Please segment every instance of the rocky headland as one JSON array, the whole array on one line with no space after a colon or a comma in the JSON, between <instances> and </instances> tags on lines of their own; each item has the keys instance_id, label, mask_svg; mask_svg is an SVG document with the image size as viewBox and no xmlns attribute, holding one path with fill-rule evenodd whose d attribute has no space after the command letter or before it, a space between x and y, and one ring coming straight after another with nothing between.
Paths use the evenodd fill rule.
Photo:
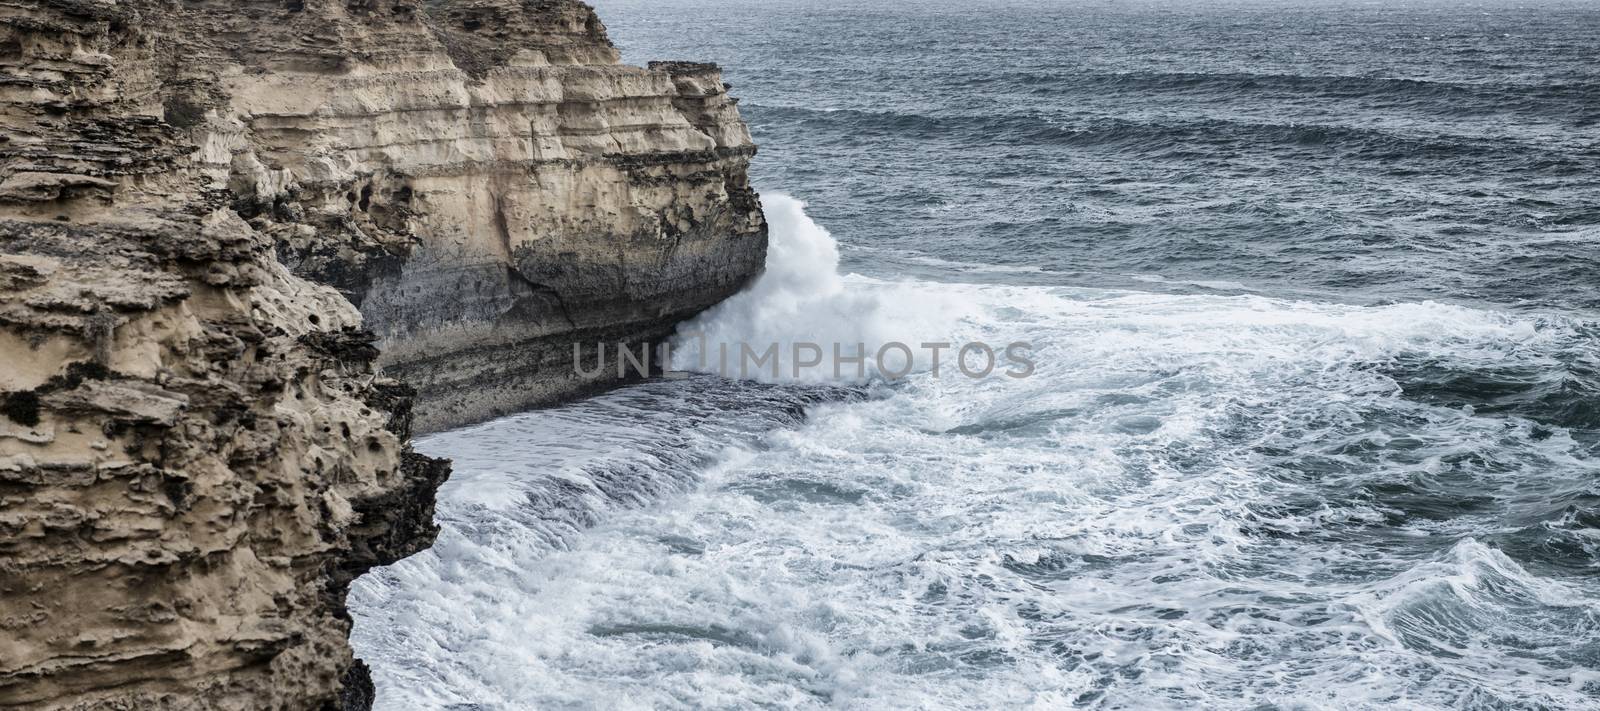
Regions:
<instances>
[{"instance_id":1,"label":"rocky headland","mask_svg":"<svg viewBox=\"0 0 1600 711\"><path fill-rule=\"evenodd\" d=\"M410 436L558 400L603 384L574 374L574 346L592 361L596 343L654 343L681 321L741 289L765 261L766 226L745 172L755 149L715 66L687 63L624 67L592 9L574 0L0 0L0 707L108 709L328 709L369 707L372 685L348 644L347 588L359 574L424 549L434 537L433 497L449 466L411 451Z\"/></svg>"}]
</instances>

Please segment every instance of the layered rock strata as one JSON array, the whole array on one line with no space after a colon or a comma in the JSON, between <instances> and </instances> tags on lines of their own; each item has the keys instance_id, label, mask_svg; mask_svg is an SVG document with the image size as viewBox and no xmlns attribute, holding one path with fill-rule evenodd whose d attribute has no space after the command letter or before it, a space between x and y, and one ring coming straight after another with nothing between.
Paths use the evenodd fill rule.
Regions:
<instances>
[{"instance_id":1,"label":"layered rock strata","mask_svg":"<svg viewBox=\"0 0 1600 711\"><path fill-rule=\"evenodd\" d=\"M678 63L625 68L591 10L569 0L0 0L0 708L279 709L365 708L372 688L348 646L345 592L356 575L422 549L433 540L432 500L449 467L411 452L410 432L473 421L593 387L572 372L573 344L648 342L744 285L764 261L765 225L744 173L754 149L714 66Z\"/></svg>"},{"instance_id":2,"label":"layered rock strata","mask_svg":"<svg viewBox=\"0 0 1600 711\"><path fill-rule=\"evenodd\" d=\"M764 264L767 228L745 174L755 147L714 65L663 62L646 69L622 65L595 14L582 3L471 0L423 7L385 1L369 8L276 14L303 44L314 30L327 34L329 67L308 67L309 50L251 60L271 71L225 78L226 106L215 107L199 94L184 103L203 108L215 139L207 149L218 175L228 173L245 213L278 241L282 257L296 272L337 287L358 305L379 339L383 367L420 389L419 426L429 430L467 423L563 398L595 384L575 374L573 345L580 345L591 368L597 344L653 342L669 334L675 324L738 291ZM358 52L336 46L361 32L375 38ZM237 26L215 30L221 37L245 30Z\"/></svg>"}]
</instances>

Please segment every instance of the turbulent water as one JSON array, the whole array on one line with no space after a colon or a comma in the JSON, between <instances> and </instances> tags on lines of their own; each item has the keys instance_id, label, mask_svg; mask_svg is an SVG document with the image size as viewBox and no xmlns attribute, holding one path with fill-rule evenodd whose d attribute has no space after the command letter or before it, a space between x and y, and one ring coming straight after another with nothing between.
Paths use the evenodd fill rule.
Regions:
<instances>
[{"instance_id":1,"label":"turbulent water","mask_svg":"<svg viewBox=\"0 0 1600 711\"><path fill-rule=\"evenodd\" d=\"M628 59L707 58L724 63L764 152L756 166L775 241L768 272L754 288L684 328L720 342L1030 341L1038 371L1024 379L918 372L901 381L736 380L712 374L645 384L576 404L431 437L419 446L457 461L439 508L444 531L435 549L360 580L353 595L358 653L373 665L383 709L679 708L1600 709L1600 65L1593 60L1600 8L1591 3L1173 4L1118 2L815 2L609 0L597 4Z\"/></svg>"}]
</instances>

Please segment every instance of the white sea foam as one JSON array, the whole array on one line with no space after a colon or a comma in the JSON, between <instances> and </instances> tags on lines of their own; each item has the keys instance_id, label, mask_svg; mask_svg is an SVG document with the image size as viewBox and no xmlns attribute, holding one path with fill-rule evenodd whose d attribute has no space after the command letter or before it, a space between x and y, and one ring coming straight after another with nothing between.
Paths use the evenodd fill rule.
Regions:
<instances>
[{"instance_id":1,"label":"white sea foam","mask_svg":"<svg viewBox=\"0 0 1600 711\"><path fill-rule=\"evenodd\" d=\"M859 372L852 366L833 369L833 352L852 356L877 354L886 343L902 343L919 352L923 343L959 342L965 321L980 315L964 293L927 284L884 282L839 272L839 248L833 237L804 213L804 204L788 195L763 195L763 207L771 227L771 244L765 272L746 290L681 327L673 364L681 369L749 377L769 381L830 381ZM746 346L758 355L776 344L779 358L775 378L771 369L738 367ZM816 344L827 358L823 366L795 371L794 364L795 344ZM921 371L931 368L931 358L916 352L923 356L912 368ZM867 378L876 374L877 359L869 357ZM900 359L887 363L890 368L900 367Z\"/></svg>"},{"instance_id":2,"label":"white sea foam","mask_svg":"<svg viewBox=\"0 0 1600 711\"><path fill-rule=\"evenodd\" d=\"M1592 591L1543 579L1477 538L1499 532L1497 515L1429 517L1406 492L1504 491L1522 487L1581 492L1600 472L1565 432L1405 396L1393 370L1408 363L1442 363L1465 371L1506 366L1542 367L1575 333L1570 322L1427 303L1369 307L1288 301L1252 295L1179 295L1037 287L886 283L837 275L837 249L793 199L767 197L775 258L759 283L694 324L714 342L968 338L1034 341L1040 372L1028 380L913 377L868 399L812 404L802 424L784 418L810 391L709 379L651 385L424 440L425 451L457 458L457 474L440 501L444 533L435 549L358 582L353 595L358 652L374 665L382 709L424 709L475 703L487 708L1143 708L1594 707L1593 640L1600 614Z\"/></svg>"}]
</instances>

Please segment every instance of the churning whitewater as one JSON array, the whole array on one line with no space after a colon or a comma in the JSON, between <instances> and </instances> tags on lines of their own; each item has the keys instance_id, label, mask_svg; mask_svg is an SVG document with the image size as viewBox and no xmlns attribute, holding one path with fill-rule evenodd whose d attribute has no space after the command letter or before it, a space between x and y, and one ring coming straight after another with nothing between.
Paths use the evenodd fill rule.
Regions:
<instances>
[{"instance_id":1,"label":"churning whitewater","mask_svg":"<svg viewBox=\"0 0 1600 711\"><path fill-rule=\"evenodd\" d=\"M1551 314L1509 314L1434 303L1354 306L1247 296L1173 295L1081 288L883 281L837 274L833 241L791 198L768 197L774 244L768 274L746 293L685 328L730 340L919 338L1033 340L1040 359L1031 379L914 376L847 387L733 381L709 376L640 385L581 403L428 438L420 447L455 459L457 472L440 496L441 539L432 550L357 582L356 648L374 667L382 708L1052 708L1093 702L1108 708L1247 707L1252 705L1594 708L1600 605L1592 590L1514 562L1508 550L1548 571L1596 556L1595 460L1561 425L1458 406L1401 385L1423 374L1442 389L1463 378L1529 378L1595 344L1594 325Z\"/></svg>"},{"instance_id":2,"label":"churning whitewater","mask_svg":"<svg viewBox=\"0 0 1600 711\"><path fill-rule=\"evenodd\" d=\"M357 652L373 666L381 709L1059 709L1600 709L1600 140L1599 5L1582 0L1297 1L837 0L596 0L630 62L696 56L720 61L762 150L751 169L772 225L771 260L757 284L680 330L676 366L705 372L425 439L419 448L457 461L438 508L444 531L435 549L358 581L352 597ZM906 379L707 368L718 348L805 342L876 351L885 343L1029 343L1031 376L972 378L921 358Z\"/></svg>"}]
</instances>

